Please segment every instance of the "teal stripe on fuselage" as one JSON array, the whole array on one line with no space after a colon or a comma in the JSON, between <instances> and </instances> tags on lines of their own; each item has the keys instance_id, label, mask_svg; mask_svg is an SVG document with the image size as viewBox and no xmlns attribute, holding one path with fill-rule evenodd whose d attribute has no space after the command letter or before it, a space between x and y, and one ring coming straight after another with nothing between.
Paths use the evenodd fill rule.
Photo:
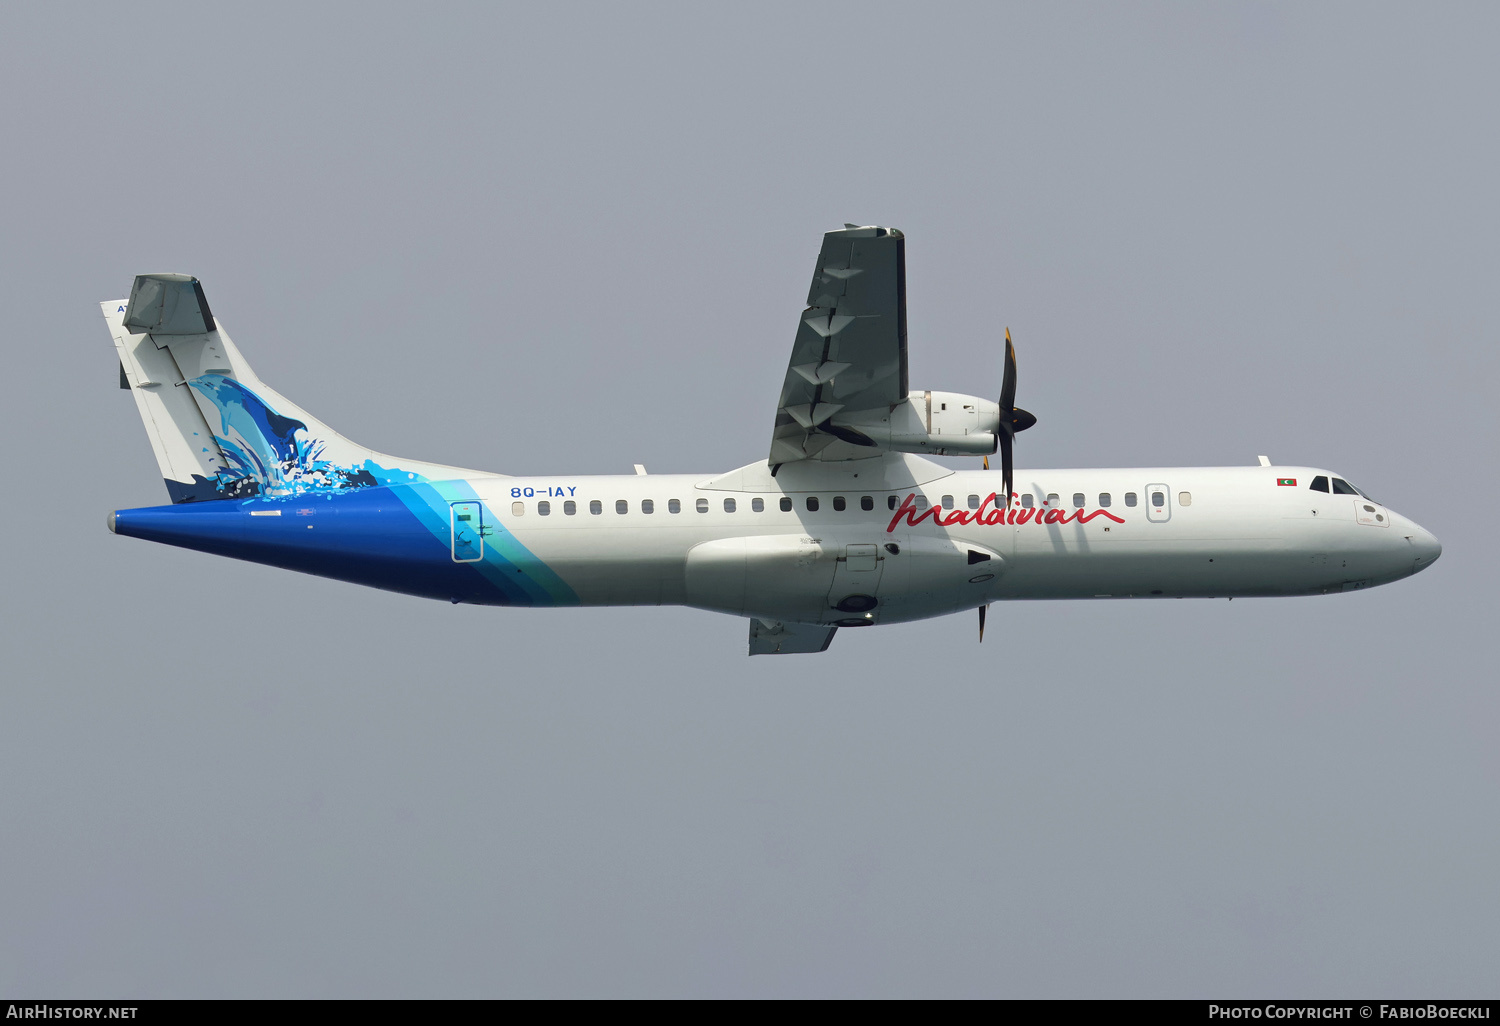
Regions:
<instances>
[{"instance_id":1,"label":"teal stripe on fuselage","mask_svg":"<svg viewBox=\"0 0 1500 1026\"><path fill-rule=\"evenodd\" d=\"M577 605L580 601L574 590L501 524L498 516L484 504L469 481L452 480L392 486L391 491L446 546L451 546L451 503L467 501L481 501L485 530L482 559L469 564L517 604L540 606Z\"/></svg>"}]
</instances>

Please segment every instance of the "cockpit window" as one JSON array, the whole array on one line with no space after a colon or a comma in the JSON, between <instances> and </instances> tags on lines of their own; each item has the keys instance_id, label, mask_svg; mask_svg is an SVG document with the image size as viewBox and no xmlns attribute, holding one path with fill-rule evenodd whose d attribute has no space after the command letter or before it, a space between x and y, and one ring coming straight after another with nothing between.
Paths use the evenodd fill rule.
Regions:
<instances>
[{"instance_id":1,"label":"cockpit window","mask_svg":"<svg viewBox=\"0 0 1500 1026\"><path fill-rule=\"evenodd\" d=\"M1356 495L1360 493L1354 487L1344 480L1334 477L1332 481L1333 494Z\"/></svg>"},{"instance_id":2,"label":"cockpit window","mask_svg":"<svg viewBox=\"0 0 1500 1026\"><path fill-rule=\"evenodd\" d=\"M1329 481L1327 476L1320 475L1313 478L1309 489L1327 493L1329 490Z\"/></svg>"}]
</instances>

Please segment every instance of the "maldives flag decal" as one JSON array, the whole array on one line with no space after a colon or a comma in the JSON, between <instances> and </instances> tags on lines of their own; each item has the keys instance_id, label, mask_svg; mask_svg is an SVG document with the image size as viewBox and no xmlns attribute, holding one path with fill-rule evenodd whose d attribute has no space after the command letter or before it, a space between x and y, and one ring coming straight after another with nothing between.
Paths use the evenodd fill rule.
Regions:
<instances>
[{"instance_id":1,"label":"maldives flag decal","mask_svg":"<svg viewBox=\"0 0 1500 1026\"><path fill-rule=\"evenodd\" d=\"M1278 486L1296 486L1296 478L1278 478L1277 481Z\"/></svg>"}]
</instances>

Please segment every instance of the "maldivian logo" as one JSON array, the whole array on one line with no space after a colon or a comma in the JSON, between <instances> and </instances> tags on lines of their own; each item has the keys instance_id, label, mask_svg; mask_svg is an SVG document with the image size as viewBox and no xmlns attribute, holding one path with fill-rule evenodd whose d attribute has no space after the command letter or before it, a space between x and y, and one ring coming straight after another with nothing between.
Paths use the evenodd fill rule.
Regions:
<instances>
[{"instance_id":1,"label":"maldivian logo","mask_svg":"<svg viewBox=\"0 0 1500 1026\"><path fill-rule=\"evenodd\" d=\"M915 493L909 493L896 511L887 528L887 533L892 533L904 517L907 526L916 526L929 517L936 526L971 525L1017 525L1029 523L1048 524L1087 523L1100 516L1121 524L1125 523L1124 519L1100 508L1088 514L1082 508L1071 511L1058 508L1000 508L997 494L992 491L975 510L961 509L946 510L937 505L918 511Z\"/></svg>"}]
</instances>

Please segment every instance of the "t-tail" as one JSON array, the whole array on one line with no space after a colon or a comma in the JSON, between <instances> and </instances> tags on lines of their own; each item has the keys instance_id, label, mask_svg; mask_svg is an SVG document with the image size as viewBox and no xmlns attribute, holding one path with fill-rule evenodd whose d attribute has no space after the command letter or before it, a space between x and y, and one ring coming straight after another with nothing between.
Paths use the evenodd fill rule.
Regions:
<instances>
[{"instance_id":1,"label":"t-tail","mask_svg":"<svg viewBox=\"0 0 1500 1026\"><path fill-rule=\"evenodd\" d=\"M129 299L101 303L120 360L120 387L131 389L173 504L259 496L270 498L426 481L489 476L472 471L387 456L355 444L261 382L212 314L198 278L181 274L137 275Z\"/></svg>"}]
</instances>

